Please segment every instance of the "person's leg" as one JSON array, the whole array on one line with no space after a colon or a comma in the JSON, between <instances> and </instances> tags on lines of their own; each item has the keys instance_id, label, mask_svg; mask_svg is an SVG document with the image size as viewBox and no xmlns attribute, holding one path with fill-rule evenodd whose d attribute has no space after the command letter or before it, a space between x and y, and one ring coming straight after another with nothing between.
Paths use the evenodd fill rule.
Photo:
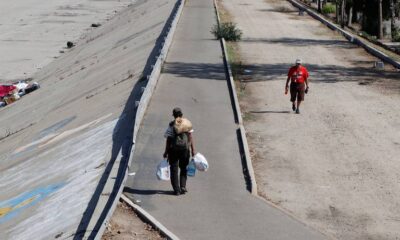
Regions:
<instances>
[{"instance_id":1,"label":"person's leg","mask_svg":"<svg viewBox=\"0 0 400 240\"><path fill-rule=\"evenodd\" d=\"M290 100L292 103L292 110L295 111L296 109L295 103L297 94L297 90L295 85L296 84L292 83L290 85L290 92L291 96Z\"/></svg>"},{"instance_id":2,"label":"person's leg","mask_svg":"<svg viewBox=\"0 0 400 240\"><path fill-rule=\"evenodd\" d=\"M186 186L187 176L187 167L189 163L190 157L190 152L188 151L183 151L181 157L179 161L180 175L180 189L183 194L187 192Z\"/></svg>"},{"instance_id":3,"label":"person's leg","mask_svg":"<svg viewBox=\"0 0 400 240\"><path fill-rule=\"evenodd\" d=\"M297 108L299 108L301 104L302 101L298 100L297 101Z\"/></svg>"},{"instance_id":4,"label":"person's leg","mask_svg":"<svg viewBox=\"0 0 400 240\"><path fill-rule=\"evenodd\" d=\"M305 89L305 84L299 84L298 88L297 97L297 104L296 113L299 114L300 112L299 108L301 104L301 103L304 99Z\"/></svg>"},{"instance_id":5,"label":"person's leg","mask_svg":"<svg viewBox=\"0 0 400 240\"><path fill-rule=\"evenodd\" d=\"M179 180L178 174L178 170L179 164L178 157L175 153L169 154L170 173L171 173L170 176L171 184L175 194L178 195L179 195L180 191Z\"/></svg>"},{"instance_id":6,"label":"person's leg","mask_svg":"<svg viewBox=\"0 0 400 240\"><path fill-rule=\"evenodd\" d=\"M300 99L299 101L298 99L297 102L296 114L299 114L300 112L299 108L301 103Z\"/></svg>"}]
</instances>

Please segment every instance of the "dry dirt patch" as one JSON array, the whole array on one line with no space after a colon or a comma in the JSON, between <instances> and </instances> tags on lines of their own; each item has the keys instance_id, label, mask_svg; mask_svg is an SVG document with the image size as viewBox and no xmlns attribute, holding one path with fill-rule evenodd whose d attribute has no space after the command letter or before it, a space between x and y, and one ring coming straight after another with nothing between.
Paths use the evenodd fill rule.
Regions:
<instances>
[{"instance_id":1,"label":"dry dirt patch","mask_svg":"<svg viewBox=\"0 0 400 240\"><path fill-rule=\"evenodd\" d=\"M144 223L132 209L131 207L124 202L119 202L110 222L107 227L103 235L102 240L158 240L165 239L155 230L148 224Z\"/></svg>"},{"instance_id":2,"label":"dry dirt patch","mask_svg":"<svg viewBox=\"0 0 400 240\"><path fill-rule=\"evenodd\" d=\"M304 222L339 239L361 240L368 239L400 239L400 206L398 202L400 195L400 163L397 159L400 154L400 98L399 94L400 80L399 72L392 67L387 65L384 71L372 68L374 62L378 60L368 54L362 49L349 43L342 37L309 16L300 16L295 12L280 10L292 7L285 1L270 1L256 0L247 5L242 5L242 0L223 0L224 6L243 33L243 39L238 46L243 68L251 70L251 76L245 79L238 77L246 83L240 99L260 195L287 210ZM310 93L307 95L300 115L293 114L288 97L283 92L288 69L298 57L303 58L311 73Z\"/></svg>"}]
</instances>

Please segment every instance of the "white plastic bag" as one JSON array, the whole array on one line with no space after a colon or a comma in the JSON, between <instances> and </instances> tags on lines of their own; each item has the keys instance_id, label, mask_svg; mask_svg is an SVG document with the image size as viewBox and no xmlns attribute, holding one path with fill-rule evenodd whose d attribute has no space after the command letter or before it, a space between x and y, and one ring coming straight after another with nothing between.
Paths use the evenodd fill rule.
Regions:
<instances>
[{"instance_id":1,"label":"white plastic bag","mask_svg":"<svg viewBox=\"0 0 400 240\"><path fill-rule=\"evenodd\" d=\"M196 167L198 169L196 170L203 171L207 171L209 167L209 165L206 159L201 153L197 153L194 157L193 159Z\"/></svg>"},{"instance_id":2,"label":"white plastic bag","mask_svg":"<svg viewBox=\"0 0 400 240\"><path fill-rule=\"evenodd\" d=\"M167 160L165 159L158 164L156 173L158 180L170 181L170 166Z\"/></svg>"}]
</instances>

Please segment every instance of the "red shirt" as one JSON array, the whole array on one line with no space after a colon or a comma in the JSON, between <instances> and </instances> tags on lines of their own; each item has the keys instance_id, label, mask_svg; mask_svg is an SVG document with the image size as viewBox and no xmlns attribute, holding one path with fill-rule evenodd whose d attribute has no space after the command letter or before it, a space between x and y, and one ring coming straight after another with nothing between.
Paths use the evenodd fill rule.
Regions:
<instances>
[{"instance_id":1,"label":"red shirt","mask_svg":"<svg viewBox=\"0 0 400 240\"><path fill-rule=\"evenodd\" d=\"M299 67L295 66L294 66L289 69L288 76L291 80L291 82L298 83L304 83L305 81L309 76L309 74L306 68L300 65Z\"/></svg>"}]
</instances>

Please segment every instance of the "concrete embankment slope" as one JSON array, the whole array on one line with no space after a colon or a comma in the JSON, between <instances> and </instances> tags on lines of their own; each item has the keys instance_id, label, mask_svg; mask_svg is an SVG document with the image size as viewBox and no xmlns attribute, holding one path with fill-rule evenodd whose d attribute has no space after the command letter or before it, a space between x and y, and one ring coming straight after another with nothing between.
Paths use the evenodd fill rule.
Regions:
<instances>
[{"instance_id":1,"label":"concrete embankment slope","mask_svg":"<svg viewBox=\"0 0 400 240\"><path fill-rule=\"evenodd\" d=\"M0 239L51 239L57 237L67 238L75 236L79 225L79 231L91 231L91 229L82 229L89 219L82 219L84 211L87 218L92 216L88 212L93 211L93 205L100 194L99 189L109 168L115 161L123 146L129 146L135 110L135 102L141 96L141 87L146 85L146 80L141 81L143 71L147 72L157 52L161 34L176 2L171 0L154 1L138 0L101 27L88 34L85 38L77 42L77 46L33 76L43 86L40 90L28 95L19 101L0 110Z\"/></svg>"},{"instance_id":2,"label":"concrete embankment slope","mask_svg":"<svg viewBox=\"0 0 400 240\"><path fill-rule=\"evenodd\" d=\"M222 57L220 42L213 39L210 30L216 22L214 9L212 0L191 0L186 3L165 65L142 125L139 132L131 169L136 172L136 176L128 182L125 191L131 198L141 200L141 206L181 239L323 239L322 235L305 226L246 191L237 134L238 127L235 123ZM195 177L188 180L188 193L179 197L172 194L170 183L157 181L155 174L156 166L162 159L165 144L163 134L171 118L171 111L174 106L181 106L184 113L194 124L194 137L197 150L208 158L210 165L209 171L205 173L198 173Z\"/></svg>"},{"instance_id":3,"label":"concrete embankment slope","mask_svg":"<svg viewBox=\"0 0 400 240\"><path fill-rule=\"evenodd\" d=\"M13 0L12 3L9 1L0 1L0 56L0 82L7 81L19 80L30 77L40 69L53 61L55 57L61 56L60 50L66 47L66 41L74 41L84 38L86 32L90 32L92 23L101 23L110 18L118 12L126 7L134 1L130 0L108 1L76 0Z\"/></svg>"}]
</instances>

